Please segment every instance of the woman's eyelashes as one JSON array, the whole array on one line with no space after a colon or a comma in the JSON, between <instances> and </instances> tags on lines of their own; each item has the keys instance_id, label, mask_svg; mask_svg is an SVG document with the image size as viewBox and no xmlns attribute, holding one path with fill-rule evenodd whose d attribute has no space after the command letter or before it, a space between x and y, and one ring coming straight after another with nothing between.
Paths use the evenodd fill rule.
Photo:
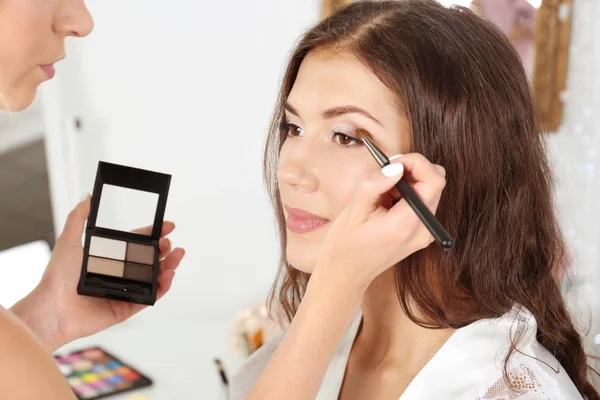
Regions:
<instances>
[{"instance_id":1,"label":"woman's eyelashes","mask_svg":"<svg viewBox=\"0 0 600 400\"><path fill-rule=\"evenodd\" d=\"M333 140L337 143L344 147L348 147L358 145L362 145L363 143L361 140L349 134L345 134L340 132L333 132Z\"/></svg>"},{"instance_id":2,"label":"woman's eyelashes","mask_svg":"<svg viewBox=\"0 0 600 400\"><path fill-rule=\"evenodd\" d=\"M336 143L343 147L349 147L363 144L361 140L356 137L354 133L345 133L333 131L330 135L332 140ZM286 121L280 122L280 131L288 137L301 137L305 131L297 125L293 123Z\"/></svg>"},{"instance_id":3,"label":"woman's eyelashes","mask_svg":"<svg viewBox=\"0 0 600 400\"><path fill-rule=\"evenodd\" d=\"M285 134L289 137L295 137L302 136L304 130L297 125L287 121L284 121L280 123L280 131Z\"/></svg>"}]
</instances>

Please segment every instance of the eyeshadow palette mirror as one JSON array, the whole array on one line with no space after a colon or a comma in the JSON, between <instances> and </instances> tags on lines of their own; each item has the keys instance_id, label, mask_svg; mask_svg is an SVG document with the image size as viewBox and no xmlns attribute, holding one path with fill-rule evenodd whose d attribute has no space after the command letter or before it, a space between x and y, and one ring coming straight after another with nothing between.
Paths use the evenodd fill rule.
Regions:
<instances>
[{"instance_id":1,"label":"eyeshadow palette mirror","mask_svg":"<svg viewBox=\"0 0 600 400\"><path fill-rule=\"evenodd\" d=\"M119 231L129 232L139 228L153 225L157 207L159 194L107 184L103 184L96 224L97 227L106 228ZM152 232L147 232L148 237Z\"/></svg>"},{"instance_id":2,"label":"eyeshadow palette mirror","mask_svg":"<svg viewBox=\"0 0 600 400\"><path fill-rule=\"evenodd\" d=\"M122 301L151 305L155 304L158 282L159 258L159 243L171 176L164 174L100 161L93 192L84 245L84 256L78 290L78 294ZM124 225L124 220L135 225L129 226ZM144 227L144 231L134 230Z\"/></svg>"},{"instance_id":3,"label":"eyeshadow palette mirror","mask_svg":"<svg viewBox=\"0 0 600 400\"><path fill-rule=\"evenodd\" d=\"M55 360L70 386L79 400L91 400L103 398L117 394L150 386L153 384L152 380L99 347L93 347L78 351L62 356L54 355Z\"/></svg>"}]
</instances>

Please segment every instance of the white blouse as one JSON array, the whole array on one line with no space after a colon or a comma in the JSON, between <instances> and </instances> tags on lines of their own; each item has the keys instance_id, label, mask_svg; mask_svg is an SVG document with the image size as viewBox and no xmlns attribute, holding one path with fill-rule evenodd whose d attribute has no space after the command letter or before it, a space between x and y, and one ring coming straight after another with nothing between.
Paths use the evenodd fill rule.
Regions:
<instances>
[{"instance_id":1,"label":"white blouse","mask_svg":"<svg viewBox=\"0 0 600 400\"><path fill-rule=\"evenodd\" d=\"M515 306L511 311L499 318L480 320L456 331L417 375L409 385L399 400L422 400L426 399L463 400L583 400L567 373L553 355L536 340L537 324L532 314L522 306ZM332 359L320 387L316 400L338 400L350 352L362 317L359 313L352 323ZM281 340L283 333L264 345L252 355L230 383L230 400L242 400L246 398ZM503 378L504 359L510 347L510 336L515 334L517 320L523 321L526 330L509 362L509 374L516 387L510 388Z\"/></svg>"}]
</instances>

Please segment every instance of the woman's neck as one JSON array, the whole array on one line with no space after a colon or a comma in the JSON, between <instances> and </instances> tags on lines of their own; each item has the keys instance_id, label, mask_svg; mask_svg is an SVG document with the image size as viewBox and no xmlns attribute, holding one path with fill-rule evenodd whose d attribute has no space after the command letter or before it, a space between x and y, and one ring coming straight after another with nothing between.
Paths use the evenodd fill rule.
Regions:
<instances>
[{"instance_id":1,"label":"woman's neck","mask_svg":"<svg viewBox=\"0 0 600 400\"><path fill-rule=\"evenodd\" d=\"M429 361L455 331L450 329L429 329L421 327L410 320L403 310L398 300L394 279L393 269L389 269L372 283L365 294L362 305L363 319L360 331L356 338L353 349L355 360L367 367L375 368L387 365L401 365L408 370L419 370Z\"/></svg>"}]
</instances>

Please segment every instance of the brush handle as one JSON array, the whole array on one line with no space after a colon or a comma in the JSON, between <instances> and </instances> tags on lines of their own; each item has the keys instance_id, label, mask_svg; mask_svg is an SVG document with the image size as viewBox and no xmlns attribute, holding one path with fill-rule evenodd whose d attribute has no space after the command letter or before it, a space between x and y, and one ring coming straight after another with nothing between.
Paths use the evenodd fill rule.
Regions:
<instances>
[{"instance_id":1,"label":"brush handle","mask_svg":"<svg viewBox=\"0 0 600 400\"><path fill-rule=\"evenodd\" d=\"M401 179L395 186L403 197L421 220L433 236L435 240L444 250L448 250L452 249L454 242L453 238L449 234L429 209L422 201L408 182L403 179Z\"/></svg>"},{"instance_id":2,"label":"brush handle","mask_svg":"<svg viewBox=\"0 0 600 400\"><path fill-rule=\"evenodd\" d=\"M452 249L454 243L453 239L439 222L434 215L421 200L410 185L402 178L395 186L399 191L402 196L408 203L430 232L436 241L444 250L448 250ZM382 168L390 164L388 157L374 144L371 141L367 132L363 130L359 130L358 134L368 150L376 161Z\"/></svg>"}]
</instances>

